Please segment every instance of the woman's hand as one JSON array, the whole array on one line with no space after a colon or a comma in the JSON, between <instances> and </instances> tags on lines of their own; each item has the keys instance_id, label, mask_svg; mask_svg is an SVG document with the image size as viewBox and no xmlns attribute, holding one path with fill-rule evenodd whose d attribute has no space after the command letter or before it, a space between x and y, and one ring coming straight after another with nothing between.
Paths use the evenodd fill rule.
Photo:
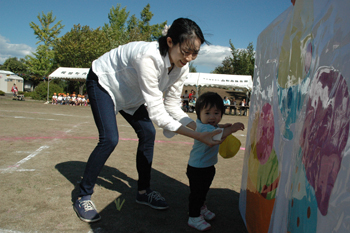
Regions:
<instances>
[{"instance_id":1,"label":"woman's hand","mask_svg":"<svg viewBox=\"0 0 350 233\"><path fill-rule=\"evenodd\" d=\"M212 132L206 132L200 133L199 138L196 139L201 142L204 143L210 147L217 145L223 142L223 139L219 140L213 140L213 137L216 135L221 133L220 129Z\"/></svg>"}]
</instances>

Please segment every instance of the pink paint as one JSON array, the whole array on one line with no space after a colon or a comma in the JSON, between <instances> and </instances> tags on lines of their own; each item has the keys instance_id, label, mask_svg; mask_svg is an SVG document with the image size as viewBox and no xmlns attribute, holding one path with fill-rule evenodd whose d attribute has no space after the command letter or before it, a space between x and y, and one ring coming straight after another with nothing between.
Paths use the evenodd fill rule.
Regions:
<instances>
[{"instance_id":1,"label":"pink paint","mask_svg":"<svg viewBox=\"0 0 350 233\"><path fill-rule=\"evenodd\" d=\"M0 138L0 141L17 141L22 140L27 141L31 140L44 139L52 140L53 139L75 139L82 140L86 139L91 140L98 140L98 137L86 137L66 136L53 136L51 137L47 136L43 136L41 137L15 137L7 138L9 137L4 138ZM182 144L193 145L193 142L175 141L171 141L155 140L155 143L163 143ZM119 140L124 141L138 141L138 139L130 138L119 138ZM245 148L240 148L241 150L245 150Z\"/></svg>"},{"instance_id":2,"label":"pink paint","mask_svg":"<svg viewBox=\"0 0 350 233\"><path fill-rule=\"evenodd\" d=\"M266 103L262 108L259 119L256 134L257 138L256 149L258 160L259 160L261 164L265 164L268 160L270 156L272 149L273 145L274 133L274 118L273 114L272 107L269 103Z\"/></svg>"},{"instance_id":3,"label":"pink paint","mask_svg":"<svg viewBox=\"0 0 350 233\"><path fill-rule=\"evenodd\" d=\"M322 68L317 74L312 83L308 101L306 105L306 115L300 138L300 143L303 153L302 161L304 165L307 179L314 189L319 210L324 217L327 214L330 196L338 175L341 165L345 147L349 136L350 120L350 100L347 82L340 73L330 68Z\"/></svg>"}]
</instances>

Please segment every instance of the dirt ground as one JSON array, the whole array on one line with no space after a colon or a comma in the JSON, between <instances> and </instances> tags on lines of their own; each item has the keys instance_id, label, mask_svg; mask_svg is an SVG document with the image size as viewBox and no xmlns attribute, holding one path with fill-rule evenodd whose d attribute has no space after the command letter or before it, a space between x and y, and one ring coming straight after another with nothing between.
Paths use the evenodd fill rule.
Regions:
<instances>
[{"instance_id":1,"label":"dirt ground","mask_svg":"<svg viewBox=\"0 0 350 233\"><path fill-rule=\"evenodd\" d=\"M159 211L136 203L137 177L135 158L137 142L136 134L119 113L117 117L120 135L120 143L109 159L100 175L92 198L102 217L100 222L89 224L79 220L72 208L72 201L76 198L79 183L89 155L98 141L98 133L89 107L54 105L28 99L24 101L16 101L6 97L0 97L0 186L1 194L0 217L0 232L12 233L47 232L113 232L160 233L199 232L187 226L187 203L189 191L187 178L185 173L187 163L193 140L180 135L170 139L164 137L160 128L156 127L157 132L152 175L152 188L163 195L170 206L169 210ZM244 150L243 148L234 158L224 159L219 156L219 161L216 167L217 172L207 198L208 208L218 215L212 223L211 232L247 232L238 208ZM248 117L224 115L222 123L243 122L247 130ZM235 133L244 148L247 131ZM188 114L195 120L195 113Z\"/></svg>"}]
</instances>

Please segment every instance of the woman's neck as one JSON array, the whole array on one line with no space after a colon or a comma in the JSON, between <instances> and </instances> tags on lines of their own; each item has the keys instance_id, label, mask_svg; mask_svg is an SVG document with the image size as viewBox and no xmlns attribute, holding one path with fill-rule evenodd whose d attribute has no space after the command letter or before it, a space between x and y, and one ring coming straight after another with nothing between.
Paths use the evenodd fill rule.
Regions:
<instances>
[{"instance_id":1,"label":"woman's neck","mask_svg":"<svg viewBox=\"0 0 350 233\"><path fill-rule=\"evenodd\" d=\"M169 75L171 71L172 71L174 67L174 62L173 64L172 62L171 67L168 68L168 75Z\"/></svg>"}]
</instances>

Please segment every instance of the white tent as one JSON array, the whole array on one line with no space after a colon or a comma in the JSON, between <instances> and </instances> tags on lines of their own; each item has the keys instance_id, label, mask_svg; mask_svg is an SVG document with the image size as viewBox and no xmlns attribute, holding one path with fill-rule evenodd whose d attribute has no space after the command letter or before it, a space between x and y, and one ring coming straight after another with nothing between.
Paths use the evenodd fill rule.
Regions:
<instances>
[{"instance_id":1,"label":"white tent","mask_svg":"<svg viewBox=\"0 0 350 233\"><path fill-rule=\"evenodd\" d=\"M85 81L88 73L89 72L89 68L77 68L63 67L59 67L59 68L49 75L49 79L53 79L55 78L71 80L78 81Z\"/></svg>"},{"instance_id":2,"label":"white tent","mask_svg":"<svg viewBox=\"0 0 350 233\"><path fill-rule=\"evenodd\" d=\"M253 84L252 77L249 75L233 75L221 74L201 73L189 73L189 74L184 84L186 86L196 86L197 88L202 87L214 87L230 89L231 88L235 90L236 91L246 92L250 92L252 90Z\"/></svg>"},{"instance_id":3,"label":"white tent","mask_svg":"<svg viewBox=\"0 0 350 233\"><path fill-rule=\"evenodd\" d=\"M200 73L190 73L185 81L184 86L193 86L196 88L196 92L197 98L200 93L201 88L206 87L213 87L217 88L230 89L236 93L241 93L247 100L249 103L250 93L252 91L253 85L252 77L249 75L232 75L222 74Z\"/></svg>"},{"instance_id":4,"label":"white tent","mask_svg":"<svg viewBox=\"0 0 350 233\"><path fill-rule=\"evenodd\" d=\"M15 83L19 91L23 91L24 78L18 76L14 73L9 71L0 70L0 90L6 93L11 93L11 90L13 86Z\"/></svg>"},{"instance_id":5,"label":"white tent","mask_svg":"<svg viewBox=\"0 0 350 233\"><path fill-rule=\"evenodd\" d=\"M89 68L80 68L62 67L58 67L54 72L49 75L47 94L47 104L49 101L49 85L50 79L58 78L59 79L71 80L76 81L83 82L81 86L80 84L79 91L79 93L82 94L83 87L85 84L86 79L89 71Z\"/></svg>"}]
</instances>

